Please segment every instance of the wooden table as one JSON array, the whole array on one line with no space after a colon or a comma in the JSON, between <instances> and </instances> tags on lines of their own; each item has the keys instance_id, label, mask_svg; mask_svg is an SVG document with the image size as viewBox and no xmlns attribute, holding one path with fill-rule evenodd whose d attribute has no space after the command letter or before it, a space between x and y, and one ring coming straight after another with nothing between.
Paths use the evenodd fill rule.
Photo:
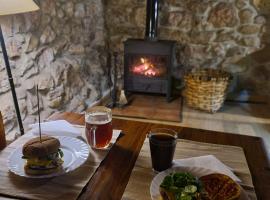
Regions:
<instances>
[{"instance_id":1,"label":"wooden table","mask_svg":"<svg viewBox=\"0 0 270 200\"><path fill-rule=\"evenodd\" d=\"M113 125L115 129L121 129L124 134L113 147L106 158L101 164L99 168L83 191L79 199L121 199L122 196L129 179L129 177L146 136L150 129L156 127L162 127L171 128L178 131L180 138L203 142L239 146L243 148L246 155L248 164L251 172L258 199L270 200L270 167L263 141L261 138L241 135L237 135L225 133L178 127L173 126L161 125L125 120L113 119ZM84 124L84 116L79 114L64 112L66 113L55 114L50 118L51 120L64 119L74 124Z\"/></svg>"},{"instance_id":2,"label":"wooden table","mask_svg":"<svg viewBox=\"0 0 270 200\"><path fill-rule=\"evenodd\" d=\"M98 199L102 200L117 199L121 199L138 155L147 134L151 128L162 127L171 128L179 132L179 137L185 139L203 142L239 146L244 149L249 167L252 174L253 181L258 199L270 200L270 167L262 139L257 137L239 135L195 129L178 127L165 125L160 125L148 123L132 121L117 119L113 119L113 125L115 129L121 129L123 134L112 148L105 159L100 165L98 169L93 176L80 195L79 199L89 199L93 200ZM64 112L66 113L61 113L55 114L48 120L64 119L74 124L83 125L84 123L84 116L79 114Z\"/></svg>"}]
</instances>

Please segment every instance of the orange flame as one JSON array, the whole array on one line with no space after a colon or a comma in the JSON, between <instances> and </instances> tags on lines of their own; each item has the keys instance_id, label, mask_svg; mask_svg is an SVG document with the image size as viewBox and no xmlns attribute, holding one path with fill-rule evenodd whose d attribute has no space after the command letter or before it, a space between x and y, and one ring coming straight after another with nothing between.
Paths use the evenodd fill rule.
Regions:
<instances>
[{"instance_id":1,"label":"orange flame","mask_svg":"<svg viewBox=\"0 0 270 200\"><path fill-rule=\"evenodd\" d=\"M140 58L141 64L137 65L132 68L133 73L141 75L144 75L149 77L153 77L159 75L159 73L160 73L158 69L154 67L154 65L146 59L144 58Z\"/></svg>"}]
</instances>

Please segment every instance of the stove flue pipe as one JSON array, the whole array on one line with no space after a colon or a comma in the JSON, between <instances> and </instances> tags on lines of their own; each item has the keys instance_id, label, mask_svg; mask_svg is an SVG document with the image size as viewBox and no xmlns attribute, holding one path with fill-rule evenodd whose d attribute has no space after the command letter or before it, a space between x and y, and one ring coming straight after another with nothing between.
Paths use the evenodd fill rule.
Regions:
<instances>
[{"instance_id":1,"label":"stove flue pipe","mask_svg":"<svg viewBox=\"0 0 270 200\"><path fill-rule=\"evenodd\" d=\"M145 38L151 40L157 40L157 36L158 20L158 14L159 4L159 0L147 0L146 17L146 23Z\"/></svg>"}]
</instances>

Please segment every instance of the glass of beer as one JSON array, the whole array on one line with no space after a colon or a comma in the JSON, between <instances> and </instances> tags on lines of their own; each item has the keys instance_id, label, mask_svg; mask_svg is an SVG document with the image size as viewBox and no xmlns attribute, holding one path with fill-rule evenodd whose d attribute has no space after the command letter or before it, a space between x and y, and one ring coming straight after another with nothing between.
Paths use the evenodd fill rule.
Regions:
<instances>
[{"instance_id":1,"label":"glass of beer","mask_svg":"<svg viewBox=\"0 0 270 200\"><path fill-rule=\"evenodd\" d=\"M104 149L108 147L112 138L112 131L113 133L112 124L112 118L111 109L101 106L95 106L97 107L90 108L85 114L85 133L88 143L92 148L99 149Z\"/></svg>"},{"instance_id":2,"label":"glass of beer","mask_svg":"<svg viewBox=\"0 0 270 200\"><path fill-rule=\"evenodd\" d=\"M151 157L152 163L152 167L155 172L159 172L167 169L171 167L174 155L176 145L177 141L177 134L174 130L161 128L155 128L157 129L152 129L148 135L150 146Z\"/></svg>"}]
</instances>

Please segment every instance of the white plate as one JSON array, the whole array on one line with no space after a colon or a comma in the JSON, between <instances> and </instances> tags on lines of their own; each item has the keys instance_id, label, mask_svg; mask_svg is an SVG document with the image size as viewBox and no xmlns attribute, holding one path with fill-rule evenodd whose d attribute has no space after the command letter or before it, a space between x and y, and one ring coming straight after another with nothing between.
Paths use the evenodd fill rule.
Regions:
<instances>
[{"instance_id":1,"label":"white plate","mask_svg":"<svg viewBox=\"0 0 270 200\"><path fill-rule=\"evenodd\" d=\"M89 146L85 143L77 138L64 136L59 136L54 138L60 139L59 140L61 145L60 148L63 151L64 155L63 159L64 161L63 166L63 170L62 170L58 172L46 175L31 176L31 175L26 174L24 170L25 160L21 158L22 156L22 147L17 148L14 152L12 152L8 160L8 166L9 170L17 175L24 177L33 178L48 178L62 175L63 174L67 173L74 170L82 165L87 159L89 155Z\"/></svg>"},{"instance_id":2,"label":"white plate","mask_svg":"<svg viewBox=\"0 0 270 200\"><path fill-rule=\"evenodd\" d=\"M194 176L199 177L213 173L214 173L212 170L203 168L195 167L184 167L176 166L161 172L157 174L154 178L151 183L150 189L151 199L154 200L161 200L161 196L159 191L159 187L165 177L171 173L178 172L188 172L192 174ZM247 200L249 199L245 191L242 189L241 195L239 199L240 200Z\"/></svg>"}]
</instances>

